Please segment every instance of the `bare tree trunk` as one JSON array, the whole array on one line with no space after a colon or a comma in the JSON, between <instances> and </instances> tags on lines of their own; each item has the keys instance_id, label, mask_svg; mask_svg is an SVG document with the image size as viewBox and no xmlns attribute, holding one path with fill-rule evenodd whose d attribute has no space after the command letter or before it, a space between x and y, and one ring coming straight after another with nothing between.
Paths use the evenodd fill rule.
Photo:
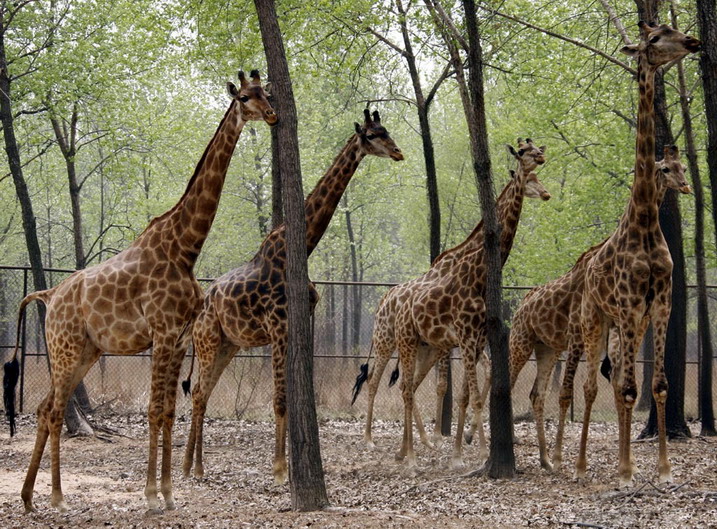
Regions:
<instances>
[{"instance_id":1,"label":"bare tree trunk","mask_svg":"<svg viewBox=\"0 0 717 529\"><path fill-rule=\"evenodd\" d=\"M320 510L328 505L320 451L313 383L313 349L311 338L305 216L297 131L297 116L291 81L280 29L273 0L255 0L270 77L273 83L274 105L280 120L276 126L279 148L279 165L282 176L282 195L285 207L287 268L286 274L288 309L288 351L286 368L287 384L287 407L289 442L289 474L292 508L299 511Z\"/></svg>"},{"instance_id":2,"label":"bare tree trunk","mask_svg":"<svg viewBox=\"0 0 717 529\"><path fill-rule=\"evenodd\" d=\"M272 160L272 229L281 225L284 221L284 216L282 194L282 181L279 163L278 146L278 132L276 126L270 129L271 138Z\"/></svg>"},{"instance_id":3,"label":"bare tree trunk","mask_svg":"<svg viewBox=\"0 0 717 529\"><path fill-rule=\"evenodd\" d=\"M645 411L650 409L652 401L652 382L654 359L653 327L651 323L647 329L643 338L643 342L641 347L643 364L643 379L641 387L641 391L638 402L636 406L636 410Z\"/></svg>"},{"instance_id":4,"label":"bare tree trunk","mask_svg":"<svg viewBox=\"0 0 717 529\"><path fill-rule=\"evenodd\" d=\"M479 189L484 225L484 253L487 272L485 296L486 312L486 327L492 360L491 365L490 424L491 438L489 459L486 464L489 476L495 478L509 478L515 476L515 457L513 447L513 423L508 356L507 330L503 321L501 296L502 274L500 247L500 226L497 219L489 153L483 87L483 58L474 0L464 0L465 17L469 43L468 62L470 74L469 83L473 112L468 118L470 134L475 138L471 143L473 163Z\"/></svg>"},{"instance_id":5,"label":"bare tree trunk","mask_svg":"<svg viewBox=\"0 0 717 529\"><path fill-rule=\"evenodd\" d=\"M705 107L705 112L708 128L708 138L707 157L711 190L713 223L717 231L717 224L717 186L717 9L714 0L697 0L697 19L702 47L700 61ZM703 326L709 334L709 325L700 324L702 349L700 361L700 374L701 386L700 397L702 424L702 435L714 435L715 431L712 392L712 374L713 354L711 341L708 334L702 336ZM697 184L692 173L695 187L695 197L697 201ZM708 318L706 311L705 306L705 318Z\"/></svg>"}]
</instances>

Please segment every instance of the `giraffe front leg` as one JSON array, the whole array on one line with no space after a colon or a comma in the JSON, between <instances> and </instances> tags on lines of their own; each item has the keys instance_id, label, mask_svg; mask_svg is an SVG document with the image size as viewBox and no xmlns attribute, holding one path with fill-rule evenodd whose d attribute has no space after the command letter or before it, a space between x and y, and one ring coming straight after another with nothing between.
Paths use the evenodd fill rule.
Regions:
<instances>
[{"instance_id":1,"label":"giraffe front leg","mask_svg":"<svg viewBox=\"0 0 717 529\"><path fill-rule=\"evenodd\" d=\"M168 367L166 380L167 388L165 392L164 408L162 414L162 454L161 477L161 491L164 498L165 506L165 510L174 510L176 506L175 500L173 494L173 487L171 471L172 469L172 449L173 427L175 419L176 403L176 399L178 387L178 380L182 362L186 348L180 343L179 347L175 350Z\"/></svg>"},{"instance_id":2,"label":"giraffe front leg","mask_svg":"<svg viewBox=\"0 0 717 529\"><path fill-rule=\"evenodd\" d=\"M653 313L655 361L652 384L653 397L656 404L658 431L658 462L659 482L664 483L672 481L671 466L668 455L667 444L666 421L665 415L668 392L668 382L665 375L664 366L664 359L665 339L670 310L670 305L665 302L671 294L670 288L664 299L660 299L661 303L653 305L652 309Z\"/></svg>"}]
</instances>

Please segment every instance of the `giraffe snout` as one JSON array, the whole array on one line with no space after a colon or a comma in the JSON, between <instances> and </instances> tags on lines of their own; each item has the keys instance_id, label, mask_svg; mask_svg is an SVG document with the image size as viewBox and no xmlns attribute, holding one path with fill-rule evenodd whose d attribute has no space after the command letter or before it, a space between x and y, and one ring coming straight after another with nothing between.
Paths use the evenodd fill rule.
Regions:
<instances>
[{"instance_id":1,"label":"giraffe snout","mask_svg":"<svg viewBox=\"0 0 717 529\"><path fill-rule=\"evenodd\" d=\"M402 153L401 149L397 147L394 147L393 151L390 155L390 156L393 160L398 161L404 160L404 156Z\"/></svg>"}]
</instances>

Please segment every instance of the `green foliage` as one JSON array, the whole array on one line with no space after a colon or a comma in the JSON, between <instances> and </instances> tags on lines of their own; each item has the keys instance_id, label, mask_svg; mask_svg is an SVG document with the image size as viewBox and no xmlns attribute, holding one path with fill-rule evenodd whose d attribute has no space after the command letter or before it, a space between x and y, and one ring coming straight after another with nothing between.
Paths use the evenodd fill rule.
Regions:
<instances>
[{"instance_id":1,"label":"green foliage","mask_svg":"<svg viewBox=\"0 0 717 529\"><path fill-rule=\"evenodd\" d=\"M179 0L173 1L36 1L21 10L4 36L12 75L21 76L13 82L13 103L18 116L18 135L46 262L55 266L73 266L72 228L65 166L51 130L47 108L67 122L73 105L78 105L82 149L76 155L79 176L86 179L82 191L84 242L94 263L127 246L151 219L176 203L229 103L223 85L236 79L236 70L258 68L267 79L262 44L252 2ZM404 162L368 158L364 160L310 263L312 278L347 279L350 273L345 207L350 210L363 280L402 281L428 268L428 225L424 166L412 89L403 58L365 29L369 27L402 47L397 11L393 1L321 0L310 3L283 0L277 3L297 101L304 190L309 193L351 134L366 105L380 110L383 122L407 157ZM636 87L628 72L594 53L493 14L482 11L488 119L496 193L506 184L513 162L503 146L525 136L547 146L549 162L539 169L539 177L552 194L550 202L526 201L513 251L504 272L506 284L536 284L565 272L582 252L612 232L626 204L634 159L634 129L629 122L636 113ZM260 122L244 130L230 169L216 219L197 266L198 276L217 276L251 258L264 236L259 218L271 219L270 131ZM438 171L444 249L460 243L482 217L469 153L466 123L455 80L449 77L438 90L430 114ZM500 11L587 44L617 58L622 41L600 6L513 0L500 4ZM431 87L446 65L447 52L423 3L403 4L425 86ZM19 212L10 178L0 179L4 207L0 209L0 242L5 264L22 264L26 260ZM698 146L707 142L699 87L691 100ZM692 255L693 200L681 198L687 257ZM637 36L633 3L621 0L614 6L633 39ZM689 27L694 16L692 5L677 6L681 27ZM689 86L699 86L696 60L684 61ZM675 70L667 72L669 104L676 103ZM680 114L671 106L672 128L682 148ZM443 2L461 30L460 2ZM715 263L714 244L709 244L709 263Z\"/></svg>"}]
</instances>

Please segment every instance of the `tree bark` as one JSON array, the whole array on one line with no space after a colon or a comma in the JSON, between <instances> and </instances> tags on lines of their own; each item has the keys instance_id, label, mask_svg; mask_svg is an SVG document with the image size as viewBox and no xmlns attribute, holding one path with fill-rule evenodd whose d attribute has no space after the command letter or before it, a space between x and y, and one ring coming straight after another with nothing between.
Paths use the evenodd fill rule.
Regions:
<instances>
[{"instance_id":1,"label":"tree bark","mask_svg":"<svg viewBox=\"0 0 717 529\"><path fill-rule=\"evenodd\" d=\"M702 47L700 62L708 135L707 158L711 188L712 212L714 227L717 232L717 193L713 191L717 189L717 9L714 0L697 0L697 20ZM712 374L713 354L711 341L709 335L709 325L700 322L700 340L702 345L700 363L700 393L699 397L701 413L702 435L714 435L715 431L712 392ZM697 200L697 189L698 183L692 174L695 188L695 200ZM709 321L705 305L704 322ZM702 304L702 299L698 298L698 304ZM698 306L698 315L702 312Z\"/></svg>"},{"instance_id":2,"label":"tree bark","mask_svg":"<svg viewBox=\"0 0 717 529\"><path fill-rule=\"evenodd\" d=\"M282 182L281 173L279 165L278 142L278 132L276 127L270 128L271 139L272 161L272 230L279 226L284 222L284 214L282 196Z\"/></svg>"},{"instance_id":3,"label":"tree bark","mask_svg":"<svg viewBox=\"0 0 717 529\"><path fill-rule=\"evenodd\" d=\"M284 46L273 0L255 0L269 73L273 86L273 103L280 120L276 126L279 149L279 166L282 177L282 196L284 203L286 222L286 245L287 263L286 276L288 308L287 401L289 444L289 474L292 508L298 511L320 510L328 505L321 458L313 385L313 351L310 320L305 216L297 131L297 114Z\"/></svg>"},{"instance_id":4,"label":"tree bark","mask_svg":"<svg viewBox=\"0 0 717 529\"><path fill-rule=\"evenodd\" d=\"M486 314L486 326L491 355L490 431L491 431L490 456L486 464L489 477L507 478L515 476L515 457L513 447L513 424L508 355L508 333L502 317L502 303L501 299L502 269L499 243L500 227L497 218L488 143L483 86L483 71L482 50L474 0L463 0L469 45L468 57L469 73L469 87L472 103L473 113L468 117L469 131L474 139L471 144L474 169L478 184L484 224L484 245L485 265L487 269L485 294Z\"/></svg>"}]
</instances>

